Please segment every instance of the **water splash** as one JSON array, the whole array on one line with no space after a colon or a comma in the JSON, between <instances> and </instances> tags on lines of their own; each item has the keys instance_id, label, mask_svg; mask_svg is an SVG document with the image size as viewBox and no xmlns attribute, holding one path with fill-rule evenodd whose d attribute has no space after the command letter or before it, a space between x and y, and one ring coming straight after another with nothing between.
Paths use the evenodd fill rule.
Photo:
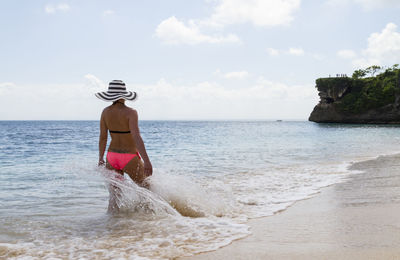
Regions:
<instances>
[{"instance_id":1,"label":"water splash","mask_svg":"<svg viewBox=\"0 0 400 260\"><path fill-rule=\"evenodd\" d=\"M167 172L161 172L152 176L148 180L150 186L150 190L162 197L166 201L178 211L181 215L191 217L223 216L232 210L231 205L232 207L233 196L227 196L230 194L219 194L216 190L210 189L210 186L206 187L201 185L188 177L179 176L170 174Z\"/></svg>"},{"instance_id":2,"label":"water splash","mask_svg":"<svg viewBox=\"0 0 400 260\"><path fill-rule=\"evenodd\" d=\"M131 213L142 214L150 214L154 216L173 215L180 215L188 217L197 217L216 216L221 217L233 211L234 203L233 196L227 196L215 187L211 190L196 183L188 177L177 176L155 169L155 174L146 180L149 185L149 189L141 187L131 180L127 174L123 176L107 169L101 168L101 172L110 193L110 202L109 211L115 213L122 213L127 214Z\"/></svg>"},{"instance_id":3,"label":"water splash","mask_svg":"<svg viewBox=\"0 0 400 260\"><path fill-rule=\"evenodd\" d=\"M168 215L176 216L180 214L159 195L145 188L139 186L126 175L121 175L113 171L101 168L100 172L104 178L106 185L108 188L110 195L108 211L113 214L126 214L147 215L151 215L154 217L160 217Z\"/></svg>"}]
</instances>

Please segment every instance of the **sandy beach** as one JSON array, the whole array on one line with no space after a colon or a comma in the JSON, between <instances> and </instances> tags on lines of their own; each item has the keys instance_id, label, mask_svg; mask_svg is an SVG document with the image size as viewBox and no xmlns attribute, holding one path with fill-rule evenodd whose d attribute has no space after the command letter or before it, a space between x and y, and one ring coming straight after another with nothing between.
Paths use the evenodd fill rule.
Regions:
<instances>
[{"instance_id":1,"label":"sandy beach","mask_svg":"<svg viewBox=\"0 0 400 260\"><path fill-rule=\"evenodd\" d=\"M400 259L400 155L395 155L353 164L350 169L360 170L362 173L351 175L346 182L333 185L322 190L322 192L307 200L299 201L286 210L273 216L250 220L251 235L243 239L235 241L231 244L215 251L200 254L186 259Z\"/></svg>"}]
</instances>

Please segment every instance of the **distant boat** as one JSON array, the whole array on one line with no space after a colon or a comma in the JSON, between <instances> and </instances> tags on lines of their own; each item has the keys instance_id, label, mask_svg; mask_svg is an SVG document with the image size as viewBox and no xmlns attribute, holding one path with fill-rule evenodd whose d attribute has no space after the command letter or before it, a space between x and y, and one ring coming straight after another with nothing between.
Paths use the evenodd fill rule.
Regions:
<instances>
[{"instance_id":1,"label":"distant boat","mask_svg":"<svg viewBox=\"0 0 400 260\"><path fill-rule=\"evenodd\" d=\"M276 120L276 122L282 122L282 120Z\"/></svg>"}]
</instances>

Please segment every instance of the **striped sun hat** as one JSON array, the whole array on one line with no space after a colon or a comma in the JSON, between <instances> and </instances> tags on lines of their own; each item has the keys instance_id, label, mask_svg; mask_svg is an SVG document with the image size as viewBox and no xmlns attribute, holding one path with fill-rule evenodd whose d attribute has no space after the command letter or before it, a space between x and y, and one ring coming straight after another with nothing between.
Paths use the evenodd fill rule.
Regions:
<instances>
[{"instance_id":1,"label":"striped sun hat","mask_svg":"<svg viewBox=\"0 0 400 260\"><path fill-rule=\"evenodd\" d=\"M111 101L113 102L117 100L122 98L123 99L131 101L136 100L137 96L136 92L128 91L127 92L125 84L123 81L119 80L114 80L109 83L108 91L104 92L95 93L96 97L105 101Z\"/></svg>"}]
</instances>

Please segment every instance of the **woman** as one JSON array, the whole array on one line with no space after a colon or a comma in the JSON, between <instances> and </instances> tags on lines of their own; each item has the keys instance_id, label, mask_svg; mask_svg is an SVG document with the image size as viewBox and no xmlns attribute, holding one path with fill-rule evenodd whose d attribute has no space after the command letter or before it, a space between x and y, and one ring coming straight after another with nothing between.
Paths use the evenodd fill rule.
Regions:
<instances>
[{"instance_id":1,"label":"woman","mask_svg":"<svg viewBox=\"0 0 400 260\"><path fill-rule=\"evenodd\" d=\"M112 101L113 104L105 108L102 113L100 121L99 156L99 165L104 165L104 155L107 142L108 130L111 136L111 140L107 154L107 160L106 167L115 171L122 175L126 172L134 182L142 186L146 186L144 182L145 178L152 175L152 166L147 154L144 144L139 131L138 122L138 116L137 111L125 105L125 100L134 101L137 97L136 92L127 91L124 82L120 80L115 80L109 83L108 91L96 93L96 97L105 101Z\"/></svg>"}]
</instances>

